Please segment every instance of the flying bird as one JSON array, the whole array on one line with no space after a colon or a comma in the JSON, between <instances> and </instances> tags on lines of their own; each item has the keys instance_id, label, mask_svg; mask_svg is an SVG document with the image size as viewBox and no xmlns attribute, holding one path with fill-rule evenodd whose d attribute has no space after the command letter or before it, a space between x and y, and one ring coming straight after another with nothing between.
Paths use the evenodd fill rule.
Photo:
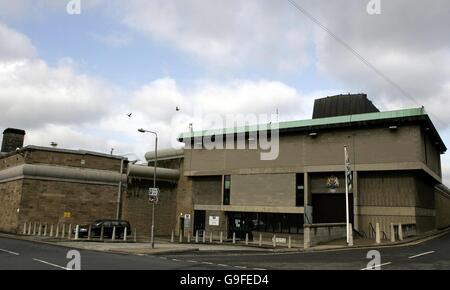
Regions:
<instances>
[{"instance_id":1,"label":"flying bird","mask_svg":"<svg viewBox=\"0 0 450 290\"><path fill-rule=\"evenodd\" d=\"M132 113L127 114L128 117L131 117L132 115Z\"/></svg>"},{"instance_id":2,"label":"flying bird","mask_svg":"<svg viewBox=\"0 0 450 290\"><path fill-rule=\"evenodd\" d=\"M176 111L180 111L180 109L177 105L176 107Z\"/></svg>"}]
</instances>

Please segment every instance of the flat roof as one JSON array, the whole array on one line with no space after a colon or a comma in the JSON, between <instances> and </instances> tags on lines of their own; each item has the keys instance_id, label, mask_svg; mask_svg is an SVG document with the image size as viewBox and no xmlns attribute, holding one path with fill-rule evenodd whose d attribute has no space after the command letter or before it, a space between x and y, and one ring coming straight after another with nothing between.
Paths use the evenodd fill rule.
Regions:
<instances>
[{"instance_id":1,"label":"flat roof","mask_svg":"<svg viewBox=\"0 0 450 290\"><path fill-rule=\"evenodd\" d=\"M378 112L341 116L292 121L278 122L280 132L297 131L343 127L358 126L381 122L385 123L391 121L425 121L436 136L441 146L441 151L445 152L447 149L445 145L431 121L424 108L415 108ZM182 133L178 136L178 140L182 141L186 139L216 135L224 135L261 131L270 129L271 123L266 124L260 124L229 128L215 129Z\"/></svg>"},{"instance_id":2,"label":"flat roof","mask_svg":"<svg viewBox=\"0 0 450 290\"><path fill-rule=\"evenodd\" d=\"M115 159L126 159L128 158L116 155L112 155L104 153L97 152L79 149L79 150L68 149L49 147L30 145L20 148L20 152L27 151L35 150L40 151L56 152L61 153L65 153L81 155L90 155L108 158ZM16 154L16 151L13 151L0 156L0 158L3 157L10 156Z\"/></svg>"}]
</instances>

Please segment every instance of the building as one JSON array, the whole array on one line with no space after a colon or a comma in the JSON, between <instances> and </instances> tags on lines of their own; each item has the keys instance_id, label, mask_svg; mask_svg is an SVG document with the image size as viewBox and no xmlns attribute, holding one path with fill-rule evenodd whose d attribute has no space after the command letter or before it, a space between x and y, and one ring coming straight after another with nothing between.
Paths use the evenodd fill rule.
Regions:
<instances>
[{"instance_id":1,"label":"building","mask_svg":"<svg viewBox=\"0 0 450 290\"><path fill-rule=\"evenodd\" d=\"M140 236L149 237L153 207L148 201L148 189L153 186L153 174L156 169L157 185L161 190L159 202L155 207L155 234L168 237L172 232L186 236L205 232L212 233L217 238L222 231L225 239L234 233L241 238L248 233L250 238L259 235L302 238L305 229L312 225L344 223L346 218L344 163L344 145L348 149L352 172L352 187L350 191L350 220L357 235L371 236L378 222L384 235L389 236L392 224L404 224L416 234L450 226L450 190L442 184L441 157L447 149L438 132L423 107L392 111L380 112L364 94L327 97L316 101L312 119L278 123L276 133L262 134L269 125L244 127L185 133L178 137L185 145L184 149L167 149L158 151L158 162L155 170L155 152L146 153L148 164L144 166L131 164L123 157L91 152L29 146L0 156L0 231L19 231L22 222L34 220L51 223L63 222L82 223L105 217L117 217L129 220ZM212 136L225 144L230 136L233 147L237 147L236 137L241 136L245 142L244 149L208 149L204 140L213 140ZM255 142L260 143L264 137L277 142L277 156L271 160L263 160L262 155L268 151L250 146ZM8 148L20 147L15 143Z\"/></svg>"},{"instance_id":2,"label":"building","mask_svg":"<svg viewBox=\"0 0 450 290\"><path fill-rule=\"evenodd\" d=\"M352 95L339 95L316 101L314 110L316 118L301 121L283 122L279 124L279 156L274 160L261 160L261 149L247 149L243 150L223 149L208 150L201 146L194 149L193 143L200 144L205 136L212 135L211 131L191 132L182 135L179 140L186 143L182 165L186 198L183 198L184 210L177 212L177 227L186 231L185 214L192 218L189 228L192 234L198 230L232 232L258 234L302 234L304 224L345 222L344 146L348 147L353 173L353 187L350 193L350 218L355 230L368 235L379 222L382 230L389 236L391 223L408 224L419 233L450 225L448 221L450 198L448 189L441 185L442 179L440 157L447 149L424 108L418 108L381 112L363 95L356 95L352 104ZM245 134L247 141L253 129L243 128L235 130L235 134ZM216 135L231 131L217 130ZM351 108L351 115L342 115Z\"/></svg>"},{"instance_id":3,"label":"building","mask_svg":"<svg viewBox=\"0 0 450 290\"><path fill-rule=\"evenodd\" d=\"M0 231L17 233L21 231L25 222L39 222L51 224L63 223L81 224L101 218L115 218L118 210L118 194L120 193L121 167L123 171L122 183L126 186L126 177L127 161L121 157L81 150L71 150L49 147L29 146L23 147L25 131L15 129L6 129L3 136L2 147L2 153L0 157Z\"/></svg>"}]
</instances>

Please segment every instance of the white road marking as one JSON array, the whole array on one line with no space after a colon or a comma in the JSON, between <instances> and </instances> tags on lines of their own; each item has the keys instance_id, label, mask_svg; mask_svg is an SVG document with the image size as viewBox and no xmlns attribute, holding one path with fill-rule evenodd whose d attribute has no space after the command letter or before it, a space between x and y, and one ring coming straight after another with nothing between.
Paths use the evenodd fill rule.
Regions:
<instances>
[{"instance_id":1,"label":"white road marking","mask_svg":"<svg viewBox=\"0 0 450 290\"><path fill-rule=\"evenodd\" d=\"M261 268L253 268L253 270L265 270L267 269Z\"/></svg>"},{"instance_id":2,"label":"white road marking","mask_svg":"<svg viewBox=\"0 0 450 290\"><path fill-rule=\"evenodd\" d=\"M52 263L48 262L38 259L33 258L33 260L38 262L52 266L58 268L66 270L70 270L69 268L60 266Z\"/></svg>"},{"instance_id":3,"label":"white road marking","mask_svg":"<svg viewBox=\"0 0 450 290\"><path fill-rule=\"evenodd\" d=\"M236 268L243 269L247 269L247 267L243 266L233 266Z\"/></svg>"},{"instance_id":4,"label":"white road marking","mask_svg":"<svg viewBox=\"0 0 450 290\"><path fill-rule=\"evenodd\" d=\"M211 265L214 263L208 262L202 262L202 264Z\"/></svg>"},{"instance_id":5,"label":"white road marking","mask_svg":"<svg viewBox=\"0 0 450 290\"><path fill-rule=\"evenodd\" d=\"M217 264L218 266L227 267L229 266L225 264Z\"/></svg>"},{"instance_id":6,"label":"white road marking","mask_svg":"<svg viewBox=\"0 0 450 290\"><path fill-rule=\"evenodd\" d=\"M177 261L178 262L182 260L177 259L172 259L172 261Z\"/></svg>"},{"instance_id":7,"label":"white road marking","mask_svg":"<svg viewBox=\"0 0 450 290\"><path fill-rule=\"evenodd\" d=\"M193 260L188 260L187 262L193 263L197 263L197 261Z\"/></svg>"},{"instance_id":8,"label":"white road marking","mask_svg":"<svg viewBox=\"0 0 450 290\"><path fill-rule=\"evenodd\" d=\"M387 265L392 264L392 262L389 262L381 264L368 267L361 269L362 270L368 270L376 268Z\"/></svg>"},{"instance_id":9,"label":"white road marking","mask_svg":"<svg viewBox=\"0 0 450 290\"><path fill-rule=\"evenodd\" d=\"M0 249L1 252L3 252L18 256L20 254L15 252L14 252L3 249Z\"/></svg>"},{"instance_id":10,"label":"white road marking","mask_svg":"<svg viewBox=\"0 0 450 290\"><path fill-rule=\"evenodd\" d=\"M428 251L430 252L426 252L419 254L408 257L410 259L411 259L422 256L429 254L431 254L435 252L436 251Z\"/></svg>"}]
</instances>

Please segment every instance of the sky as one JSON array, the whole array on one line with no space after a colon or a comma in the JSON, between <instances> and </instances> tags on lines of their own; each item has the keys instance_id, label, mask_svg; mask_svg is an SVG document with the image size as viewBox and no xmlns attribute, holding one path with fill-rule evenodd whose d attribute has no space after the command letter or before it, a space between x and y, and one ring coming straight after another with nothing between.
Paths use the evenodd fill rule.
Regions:
<instances>
[{"instance_id":1,"label":"sky","mask_svg":"<svg viewBox=\"0 0 450 290\"><path fill-rule=\"evenodd\" d=\"M317 21L312 21L286 0L227 0L79 0L81 13L68 13L67 6L71 0L0 0L0 128L14 127L27 130L26 143L46 146L55 141L60 147L110 152L113 147L115 154L126 154L131 159L143 159L144 152L154 147L153 135L140 133L136 130L141 127L159 132L160 147L179 146L174 139L192 123L195 131L212 126L202 118L207 114L226 116L232 114L274 114L278 109L280 121L311 118L313 99L341 93L365 93L381 111L425 106L446 144L450 144L450 116L447 112L450 95L450 2L446 0L380 0L380 14L369 14L367 8L368 0L294 0L299 6ZM444 182L450 186L450 159L446 154L442 156ZM376 72L352 53L349 47L374 67Z\"/></svg>"}]
</instances>

